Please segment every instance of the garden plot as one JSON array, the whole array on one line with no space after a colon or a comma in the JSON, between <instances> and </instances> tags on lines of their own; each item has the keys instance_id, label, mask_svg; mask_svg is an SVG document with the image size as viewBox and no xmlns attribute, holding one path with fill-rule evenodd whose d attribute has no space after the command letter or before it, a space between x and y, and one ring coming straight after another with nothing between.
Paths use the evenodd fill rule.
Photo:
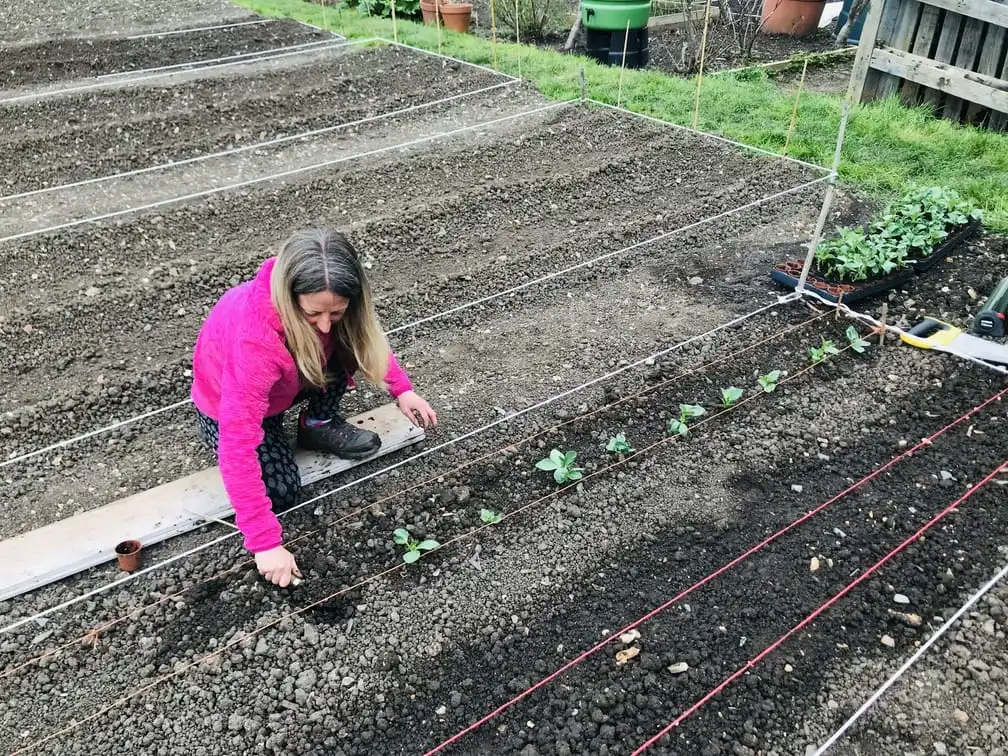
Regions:
<instances>
[{"instance_id":1,"label":"garden plot","mask_svg":"<svg viewBox=\"0 0 1008 756\"><path fill-rule=\"evenodd\" d=\"M385 324L393 328L506 287L531 284L511 294L393 334L393 345L443 419L442 440L504 416L506 423L284 517L307 581L291 592L265 588L235 538L0 637L0 745L36 753L143 752L421 754L609 635L1005 387L991 373L904 347L849 349L845 322L801 304L776 305L724 330L710 330L774 301L765 274L771 263L809 237L822 194L806 168L605 110L569 106L549 115L346 163L319 173L3 244L2 452L16 454L186 396L188 353L201 317L224 288L248 276L295 226L330 222L348 230L372 268ZM777 637L999 463L1008 427L1003 401L996 400L855 494L828 508L640 629L639 654L618 666L609 646L459 742L450 753L628 753ZM1005 513L994 488L983 488L951 519L760 667L688 720L656 752L705 753L803 752L795 734L824 691L820 670L857 658L885 658L882 633L909 645L927 628L903 626L889 611L892 593L903 592L924 618L988 576ZM9 526L22 529L211 464L196 440L187 409L0 470ZM911 318L910 299L959 323L1005 250L978 243L891 296L890 316ZM105 567L0 606L0 623L12 623L114 577ZM584 479L561 488L534 465L554 448L577 451ZM540 401L691 337L682 348L542 408L517 415ZM446 545L406 569L392 533L402 528ZM682 403L703 406L684 438L667 430ZM640 452L623 461L604 450L618 431ZM826 337L843 350L814 367L807 356ZM721 388L744 388L740 405L721 412ZM781 370L773 393L755 380ZM174 552L166 545L145 551L150 561ZM503 518L483 529L482 508ZM567 269L610 251L604 263ZM225 532L215 525L185 543ZM844 202L840 221L860 210ZM362 391L350 404L377 402Z\"/></svg>"},{"instance_id":2,"label":"garden plot","mask_svg":"<svg viewBox=\"0 0 1008 756\"><path fill-rule=\"evenodd\" d=\"M330 221L349 231L370 264L386 326L394 327L673 230L797 186L811 179L803 167L742 153L726 145L591 107L584 113L563 111L522 134L481 135L482 158L467 161L474 139L462 136L447 143L436 158L426 149L397 162L392 155L347 165L332 177L184 205L158 216L140 215L112 226L97 225L18 241L9 247L10 265L0 300L13 310L2 330L11 347L3 371L17 378L4 400L7 449L23 452L187 396L190 345L203 315L228 285L251 275L264 257L297 225ZM423 390L450 402L445 432L468 430L496 407L524 396L528 401L580 382L581 372L617 359L602 343L630 358L681 332L696 333L751 307L754 290L742 283L762 276L745 247L726 248L755 225L812 218L820 192L818 184L778 200L771 212L756 208L536 286L515 297L395 336L395 342ZM207 461L193 445L188 408L97 441L24 462L25 474L4 476L5 497L19 514L5 520L8 535L186 474ZM556 337L558 349L587 323L604 318L610 324L584 344L596 355L558 378L553 352L528 337L547 314L568 324ZM633 272L645 261L677 261L667 283L673 298ZM470 356L492 344L501 351L483 361L498 371L499 384L471 366ZM49 250L78 249L90 271L82 280L79 264ZM623 303L615 313L596 304L607 299L606 286ZM700 302L719 289L727 306ZM686 157L703 147L713 166ZM115 464L108 464L108 443L116 450ZM55 412L60 422L37 422ZM709 284L687 282L707 275ZM654 318L649 329L639 319Z\"/></svg>"},{"instance_id":3,"label":"garden plot","mask_svg":"<svg viewBox=\"0 0 1008 756\"><path fill-rule=\"evenodd\" d=\"M40 91L44 85L64 87L82 85L95 78L144 75L140 72L152 68L227 61L240 56L259 55L334 38L332 34L292 20L260 19L252 16L233 25L136 38L117 36L90 39L70 38L13 46L5 50L5 69L0 75L1 99L29 90Z\"/></svg>"},{"instance_id":4,"label":"garden plot","mask_svg":"<svg viewBox=\"0 0 1008 756\"><path fill-rule=\"evenodd\" d=\"M444 61L394 45L370 48L348 43L283 57L250 61L223 69L188 70L157 81L127 82L91 90L4 105L0 112L0 124L4 124L5 194L15 195L196 157L343 124L506 83L509 79L478 68ZM107 201L106 213L127 205L126 198L114 199L116 192L137 196L148 181L167 184L166 191L175 191L178 177L173 172L144 175L132 181L100 185L92 205ZM47 194L28 204L6 205L9 214L44 211L54 200ZM212 187L222 163L201 164L199 177ZM303 145L302 151L319 153L316 163L327 157L318 140ZM257 175L240 164L229 169L245 180ZM407 87L392 73L406 69ZM79 188L70 188L64 202L72 201ZM145 198L153 202L164 197L156 192ZM67 112L77 114L63 120Z\"/></svg>"}]
</instances>

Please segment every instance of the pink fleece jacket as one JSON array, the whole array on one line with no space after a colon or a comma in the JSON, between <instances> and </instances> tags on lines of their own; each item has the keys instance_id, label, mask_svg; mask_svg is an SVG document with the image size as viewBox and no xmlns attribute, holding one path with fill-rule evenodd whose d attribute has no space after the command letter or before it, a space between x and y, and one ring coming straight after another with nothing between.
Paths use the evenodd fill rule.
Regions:
<instances>
[{"instance_id":1,"label":"pink fleece jacket","mask_svg":"<svg viewBox=\"0 0 1008 756\"><path fill-rule=\"evenodd\" d=\"M276 259L270 259L264 262L253 279L227 291L211 310L201 329L194 348L192 398L196 407L219 423L219 465L225 489L236 514L235 523L244 536L245 547L254 554L282 545L282 530L267 494L258 459L257 448L264 439L263 420L288 409L304 387L292 356L286 347L282 323L270 298L270 275ZM385 382L393 398L412 389L411 381L391 353ZM320 335L327 360L333 354L333 343L329 334ZM348 373L349 385L354 385Z\"/></svg>"}]
</instances>

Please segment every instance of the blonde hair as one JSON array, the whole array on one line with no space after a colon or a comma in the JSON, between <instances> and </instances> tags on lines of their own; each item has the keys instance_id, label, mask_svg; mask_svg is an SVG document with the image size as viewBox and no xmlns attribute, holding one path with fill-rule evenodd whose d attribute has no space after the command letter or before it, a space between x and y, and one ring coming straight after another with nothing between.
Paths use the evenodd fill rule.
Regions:
<instances>
[{"instance_id":1,"label":"blonde hair","mask_svg":"<svg viewBox=\"0 0 1008 756\"><path fill-rule=\"evenodd\" d=\"M343 318L332 326L331 334L336 350L341 345L353 355L360 370L371 383L384 388L389 361L389 345L374 309L369 284L355 249L342 233L329 229L314 229L297 232L289 239L278 256L271 274L270 289L272 302L280 317L285 333L287 345L303 378L311 384L321 387L327 383L325 358L318 333L306 319L298 302L298 295L327 292L347 298L349 303Z\"/></svg>"}]
</instances>

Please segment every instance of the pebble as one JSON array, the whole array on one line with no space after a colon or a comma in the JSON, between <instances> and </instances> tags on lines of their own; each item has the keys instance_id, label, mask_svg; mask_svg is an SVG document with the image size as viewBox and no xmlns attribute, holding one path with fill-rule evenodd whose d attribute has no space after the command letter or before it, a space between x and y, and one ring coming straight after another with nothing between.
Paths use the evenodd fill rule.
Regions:
<instances>
[{"instance_id":1,"label":"pebble","mask_svg":"<svg viewBox=\"0 0 1008 756\"><path fill-rule=\"evenodd\" d=\"M667 668L670 673L676 675L684 673L689 669L688 663L684 661L678 662L671 665Z\"/></svg>"},{"instance_id":2,"label":"pebble","mask_svg":"<svg viewBox=\"0 0 1008 756\"><path fill-rule=\"evenodd\" d=\"M620 637L620 641L624 644L630 644L641 637L640 631L633 629L623 634Z\"/></svg>"},{"instance_id":3,"label":"pebble","mask_svg":"<svg viewBox=\"0 0 1008 756\"><path fill-rule=\"evenodd\" d=\"M790 487L792 492L801 493L803 492L803 486L799 484L792 484Z\"/></svg>"},{"instance_id":4,"label":"pebble","mask_svg":"<svg viewBox=\"0 0 1008 756\"><path fill-rule=\"evenodd\" d=\"M812 557L810 564L810 572L814 572L820 569L820 560L816 557Z\"/></svg>"},{"instance_id":5,"label":"pebble","mask_svg":"<svg viewBox=\"0 0 1008 756\"><path fill-rule=\"evenodd\" d=\"M688 281L691 286L697 286L703 283L704 279L699 276L693 276Z\"/></svg>"},{"instance_id":6,"label":"pebble","mask_svg":"<svg viewBox=\"0 0 1008 756\"><path fill-rule=\"evenodd\" d=\"M947 748L944 743L940 742L936 742L932 745L937 756L945 756L947 753Z\"/></svg>"},{"instance_id":7,"label":"pebble","mask_svg":"<svg viewBox=\"0 0 1008 756\"><path fill-rule=\"evenodd\" d=\"M955 709L953 715L956 721L962 724L966 724L969 720L969 715L964 711L960 709Z\"/></svg>"},{"instance_id":8,"label":"pebble","mask_svg":"<svg viewBox=\"0 0 1008 756\"><path fill-rule=\"evenodd\" d=\"M891 648L895 647L895 641L891 636L887 635L883 635L881 639L881 643L886 646Z\"/></svg>"},{"instance_id":9,"label":"pebble","mask_svg":"<svg viewBox=\"0 0 1008 756\"><path fill-rule=\"evenodd\" d=\"M911 602L908 597L902 594L896 594L894 595L893 599L895 603L903 605L907 605Z\"/></svg>"}]
</instances>

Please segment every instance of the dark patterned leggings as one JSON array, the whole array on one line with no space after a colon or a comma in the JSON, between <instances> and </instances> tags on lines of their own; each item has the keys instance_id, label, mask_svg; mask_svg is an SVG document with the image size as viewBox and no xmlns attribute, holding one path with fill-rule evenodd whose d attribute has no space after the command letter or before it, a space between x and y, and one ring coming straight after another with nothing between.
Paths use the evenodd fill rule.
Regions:
<instances>
[{"instance_id":1,"label":"dark patterned leggings","mask_svg":"<svg viewBox=\"0 0 1008 756\"><path fill-rule=\"evenodd\" d=\"M296 505L300 499L301 485L299 470L295 462L294 451L284 431L283 424L285 412L265 418L263 422L264 439L257 449L262 478L274 512L282 511ZM339 417L339 405L348 385L343 370L337 370L337 376L330 381L325 391L314 389L305 390L295 398L295 405L305 401L306 405L301 414L311 419L333 419ZM203 439L216 454L219 444L219 426L217 421L196 409L198 428Z\"/></svg>"}]
</instances>

